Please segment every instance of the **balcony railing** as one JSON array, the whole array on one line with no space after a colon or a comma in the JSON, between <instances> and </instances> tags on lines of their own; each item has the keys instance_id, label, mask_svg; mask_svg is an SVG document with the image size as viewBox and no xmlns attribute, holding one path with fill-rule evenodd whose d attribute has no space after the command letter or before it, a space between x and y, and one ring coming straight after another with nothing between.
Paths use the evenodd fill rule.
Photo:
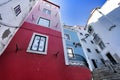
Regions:
<instances>
[{"instance_id":1,"label":"balcony railing","mask_svg":"<svg viewBox=\"0 0 120 80\"><path fill-rule=\"evenodd\" d=\"M69 64L72 65L79 65L88 66L87 63L86 59L82 56L78 54L73 54L75 55L71 58L69 58Z\"/></svg>"}]
</instances>

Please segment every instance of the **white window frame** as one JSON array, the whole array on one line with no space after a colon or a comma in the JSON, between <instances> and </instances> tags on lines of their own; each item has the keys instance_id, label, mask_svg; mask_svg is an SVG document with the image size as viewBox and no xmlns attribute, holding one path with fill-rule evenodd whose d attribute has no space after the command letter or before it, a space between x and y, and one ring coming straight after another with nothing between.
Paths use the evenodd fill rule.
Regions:
<instances>
[{"instance_id":1,"label":"white window frame","mask_svg":"<svg viewBox=\"0 0 120 80\"><path fill-rule=\"evenodd\" d=\"M50 20L42 17L39 17L38 22L37 20L37 24L45 27L50 27ZM47 26L43 24L39 24L41 19L48 21L48 25Z\"/></svg>"},{"instance_id":2,"label":"white window frame","mask_svg":"<svg viewBox=\"0 0 120 80\"><path fill-rule=\"evenodd\" d=\"M74 51L72 47L67 47L67 51L68 59L71 58L75 57L74 56ZM71 49L72 51L72 53L73 57L69 57L68 49Z\"/></svg>"},{"instance_id":3,"label":"white window frame","mask_svg":"<svg viewBox=\"0 0 120 80\"><path fill-rule=\"evenodd\" d=\"M28 47L27 50L27 52L34 53L43 54L47 54L48 41L48 36L41 34L37 33L33 33L33 34ZM44 47L45 50L43 51L31 50L32 45L36 35L40 36L41 37L45 37L46 39L46 41ZM39 44L38 43L38 45L39 45Z\"/></svg>"}]
</instances>

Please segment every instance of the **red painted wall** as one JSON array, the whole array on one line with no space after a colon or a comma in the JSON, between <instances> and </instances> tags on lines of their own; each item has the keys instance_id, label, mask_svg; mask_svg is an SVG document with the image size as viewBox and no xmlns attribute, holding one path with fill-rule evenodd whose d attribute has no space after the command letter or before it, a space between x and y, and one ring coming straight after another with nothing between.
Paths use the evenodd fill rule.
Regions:
<instances>
[{"instance_id":1,"label":"red painted wall","mask_svg":"<svg viewBox=\"0 0 120 80\"><path fill-rule=\"evenodd\" d=\"M25 22L24 23L21 27L17 32L10 43L7 48L4 52L0 57L0 80L91 80L91 74L90 72L87 68L78 66L69 66L65 65L64 56L64 54L62 42L61 32L56 31L49 28L44 27L29 23ZM49 36L48 43L48 51L47 55L43 55L39 54L31 53L26 52L28 46L32 36L33 32L38 32L36 33L44 34ZM16 43L17 44L19 49L16 53ZM54 55L58 52L59 52L58 56Z\"/></svg>"}]
</instances>

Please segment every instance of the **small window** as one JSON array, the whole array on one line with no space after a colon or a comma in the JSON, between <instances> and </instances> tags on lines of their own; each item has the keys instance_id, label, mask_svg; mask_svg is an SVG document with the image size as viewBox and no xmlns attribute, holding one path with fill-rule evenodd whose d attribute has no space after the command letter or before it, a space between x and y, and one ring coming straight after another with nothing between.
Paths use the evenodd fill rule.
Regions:
<instances>
[{"instance_id":1,"label":"small window","mask_svg":"<svg viewBox=\"0 0 120 80\"><path fill-rule=\"evenodd\" d=\"M47 27L51 26L50 25L50 20L43 18L40 17L37 24L40 25Z\"/></svg>"},{"instance_id":2,"label":"small window","mask_svg":"<svg viewBox=\"0 0 120 80\"><path fill-rule=\"evenodd\" d=\"M97 49L94 50L98 53L99 53L101 52Z\"/></svg>"},{"instance_id":3,"label":"small window","mask_svg":"<svg viewBox=\"0 0 120 80\"><path fill-rule=\"evenodd\" d=\"M73 56L73 49L71 48L67 48L67 53L69 58L73 58L74 54Z\"/></svg>"},{"instance_id":4,"label":"small window","mask_svg":"<svg viewBox=\"0 0 120 80\"><path fill-rule=\"evenodd\" d=\"M98 44L99 46L102 50L106 47L105 46L104 43L102 41Z\"/></svg>"},{"instance_id":5,"label":"small window","mask_svg":"<svg viewBox=\"0 0 120 80\"><path fill-rule=\"evenodd\" d=\"M92 34L94 30L93 30L92 26L90 26L88 27L88 31L91 35Z\"/></svg>"},{"instance_id":6,"label":"small window","mask_svg":"<svg viewBox=\"0 0 120 80\"><path fill-rule=\"evenodd\" d=\"M80 35L83 35L81 32Z\"/></svg>"},{"instance_id":7,"label":"small window","mask_svg":"<svg viewBox=\"0 0 120 80\"><path fill-rule=\"evenodd\" d=\"M66 40L70 40L70 35L68 34L64 34Z\"/></svg>"},{"instance_id":8,"label":"small window","mask_svg":"<svg viewBox=\"0 0 120 80\"><path fill-rule=\"evenodd\" d=\"M21 10L20 5L17 5L14 9L16 17L17 16L21 13Z\"/></svg>"},{"instance_id":9,"label":"small window","mask_svg":"<svg viewBox=\"0 0 120 80\"><path fill-rule=\"evenodd\" d=\"M0 20L2 20L2 17L0 13Z\"/></svg>"},{"instance_id":10,"label":"small window","mask_svg":"<svg viewBox=\"0 0 120 80\"><path fill-rule=\"evenodd\" d=\"M100 41L101 40L99 36L96 34L93 40L94 40L94 41L97 45Z\"/></svg>"},{"instance_id":11,"label":"small window","mask_svg":"<svg viewBox=\"0 0 120 80\"><path fill-rule=\"evenodd\" d=\"M37 53L42 54L47 54L47 47L48 37L47 36L35 33L34 33L31 40L27 50L27 52Z\"/></svg>"},{"instance_id":12,"label":"small window","mask_svg":"<svg viewBox=\"0 0 120 80\"><path fill-rule=\"evenodd\" d=\"M91 51L88 47L87 50L88 52L92 52Z\"/></svg>"},{"instance_id":13,"label":"small window","mask_svg":"<svg viewBox=\"0 0 120 80\"><path fill-rule=\"evenodd\" d=\"M44 7L43 11L46 15L47 14L51 15L51 10L49 10L45 8Z\"/></svg>"},{"instance_id":14,"label":"small window","mask_svg":"<svg viewBox=\"0 0 120 80\"><path fill-rule=\"evenodd\" d=\"M94 44L94 43L91 39L91 43Z\"/></svg>"},{"instance_id":15,"label":"small window","mask_svg":"<svg viewBox=\"0 0 120 80\"><path fill-rule=\"evenodd\" d=\"M92 59L91 60L95 68L97 68L96 60Z\"/></svg>"}]
</instances>

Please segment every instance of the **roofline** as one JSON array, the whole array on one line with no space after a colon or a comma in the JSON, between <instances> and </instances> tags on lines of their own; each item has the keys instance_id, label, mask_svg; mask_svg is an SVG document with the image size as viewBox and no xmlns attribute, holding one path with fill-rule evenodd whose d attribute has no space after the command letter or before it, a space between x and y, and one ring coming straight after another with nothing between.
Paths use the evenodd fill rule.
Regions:
<instances>
[{"instance_id":1,"label":"roofline","mask_svg":"<svg viewBox=\"0 0 120 80\"><path fill-rule=\"evenodd\" d=\"M52 2L47 0L42 0L45 1L59 8L60 8L60 6Z\"/></svg>"},{"instance_id":2,"label":"roofline","mask_svg":"<svg viewBox=\"0 0 120 80\"><path fill-rule=\"evenodd\" d=\"M85 30L87 27L88 22L97 9L100 9L100 7L97 7L92 10L90 15L88 19L87 20L87 24L85 26Z\"/></svg>"}]
</instances>

